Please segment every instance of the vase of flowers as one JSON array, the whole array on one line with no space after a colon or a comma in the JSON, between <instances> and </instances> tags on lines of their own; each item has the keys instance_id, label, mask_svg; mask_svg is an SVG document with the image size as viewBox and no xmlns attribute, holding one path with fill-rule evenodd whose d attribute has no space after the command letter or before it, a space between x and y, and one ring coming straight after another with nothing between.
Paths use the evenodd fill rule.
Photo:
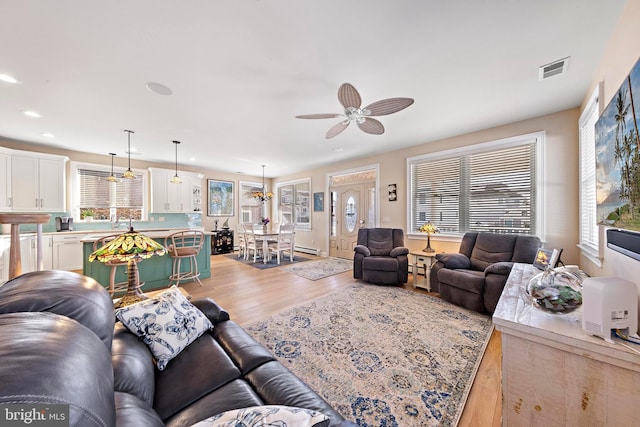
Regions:
<instances>
[{"instance_id":1,"label":"vase of flowers","mask_svg":"<svg viewBox=\"0 0 640 427\"><path fill-rule=\"evenodd\" d=\"M267 217L263 217L262 219L261 217L261 223L263 227L263 232L267 233L267 227L270 221L271 220Z\"/></svg>"}]
</instances>

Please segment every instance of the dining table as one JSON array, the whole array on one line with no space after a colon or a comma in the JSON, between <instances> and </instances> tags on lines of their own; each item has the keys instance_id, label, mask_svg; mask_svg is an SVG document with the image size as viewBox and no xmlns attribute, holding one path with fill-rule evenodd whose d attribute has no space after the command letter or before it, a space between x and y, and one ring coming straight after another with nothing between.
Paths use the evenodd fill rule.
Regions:
<instances>
[{"instance_id":1,"label":"dining table","mask_svg":"<svg viewBox=\"0 0 640 427\"><path fill-rule=\"evenodd\" d=\"M274 229L270 228L254 228L253 233L257 243L258 241L262 241L263 264L267 264L267 255L269 252L268 244L269 246L269 240L277 240L279 235L279 230Z\"/></svg>"},{"instance_id":2,"label":"dining table","mask_svg":"<svg viewBox=\"0 0 640 427\"><path fill-rule=\"evenodd\" d=\"M267 255L269 252L269 242L277 241L280 234L280 230L275 228L267 227L268 228L263 227L263 228L253 228L253 234L256 240L256 245L260 241L262 241L262 261L265 265L267 262ZM271 257L268 258L271 259Z\"/></svg>"}]
</instances>

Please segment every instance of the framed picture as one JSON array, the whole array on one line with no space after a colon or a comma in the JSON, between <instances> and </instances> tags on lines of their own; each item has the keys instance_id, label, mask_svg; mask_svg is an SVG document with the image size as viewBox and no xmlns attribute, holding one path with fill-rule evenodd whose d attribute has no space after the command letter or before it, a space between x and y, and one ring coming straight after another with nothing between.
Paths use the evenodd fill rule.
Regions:
<instances>
[{"instance_id":1,"label":"framed picture","mask_svg":"<svg viewBox=\"0 0 640 427\"><path fill-rule=\"evenodd\" d=\"M555 268L559 260L562 249L551 249L541 248L537 251L533 265L539 269L544 270L550 266L551 268Z\"/></svg>"},{"instance_id":2,"label":"framed picture","mask_svg":"<svg viewBox=\"0 0 640 427\"><path fill-rule=\"evenodd\" d=\"M230 181L226 181L211 179L207 179L208 184L207 189L208 198L207 201L207 216L234 216L234 183Z\"/></svg>"},{"instance_id":3,"label":"framed picture","mask_svg":"<svg viewBox=\"0 0 640 427\"><path fill-rule=\"evenodd\" d=\"M324 211L324 193L322 192L315 192L317 193L313 193L313 211L316 212L320 212Z\"/></svg>"},{"instance_id":4,"label":"framed picture","mask_svg":"<svg viewBox=\"0 0 640 427\"><path fill-rule=\"evenodd\" d=\"M388 200L391 201L397 201L397 185L395 184L389 184L388 187Z\"/></svg>"}]
</instances>

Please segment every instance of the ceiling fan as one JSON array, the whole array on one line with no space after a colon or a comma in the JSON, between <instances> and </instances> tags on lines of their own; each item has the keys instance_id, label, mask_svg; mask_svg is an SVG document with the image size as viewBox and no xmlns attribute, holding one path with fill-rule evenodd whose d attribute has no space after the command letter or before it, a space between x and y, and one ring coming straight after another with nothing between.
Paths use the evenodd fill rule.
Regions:
<instances>
[{"instance_id":1,"label":"ceiling fan","mask_svg":"<svg viewBox=\"0 0 640 427\"><path fill-rule=\"evenodd\" d=\"M391 114L402 110L408 107L414 103L413 98L389 98L378 101L361 108L362 101L360 95L353 85L347 83L343 83L338 90L338 100L344 108L344 113L340 114L335 114L327 113L299 115L295 118L310 119L343 118L344 120L330 128L326 135L326 140L336 136L346 129L351 122L355 122L361 130L367 133L379 135L384 133L384 127L380 121L372 118L372 116L381 116Z\"/></svg>"}]
</instances>

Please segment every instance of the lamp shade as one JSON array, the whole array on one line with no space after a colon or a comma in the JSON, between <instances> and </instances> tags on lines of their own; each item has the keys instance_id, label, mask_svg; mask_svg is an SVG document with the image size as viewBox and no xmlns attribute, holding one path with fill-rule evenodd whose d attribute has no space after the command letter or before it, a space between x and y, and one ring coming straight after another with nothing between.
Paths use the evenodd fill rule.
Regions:
<instances>
[{"instance_id":1,"label":"lamp shade","mask_svg":"<svg viewBox=\"0 0 640 427\"><path fill-rule=\"evenodd\" d=\"M432 234L440 232L439 231L437 227L433 224L431 222L426 222L417 230L424 233Z\"/></svg>"},{"instance_id":2,"label":"lamp shade","mask_svg":"<svg viewBox=\"0 0 640 427\"><path fill-rule=\"evenodd\" d=\"M145 259L155 255L162 256L167 252L164 246L142 234L137 232L131 228L128 232L124 233L96 250L89 257L89 261L92 262L96 259L101 262L106 262L114 260L121 261L127 261L131 259Z\"/></svg>"}]
</instances>

